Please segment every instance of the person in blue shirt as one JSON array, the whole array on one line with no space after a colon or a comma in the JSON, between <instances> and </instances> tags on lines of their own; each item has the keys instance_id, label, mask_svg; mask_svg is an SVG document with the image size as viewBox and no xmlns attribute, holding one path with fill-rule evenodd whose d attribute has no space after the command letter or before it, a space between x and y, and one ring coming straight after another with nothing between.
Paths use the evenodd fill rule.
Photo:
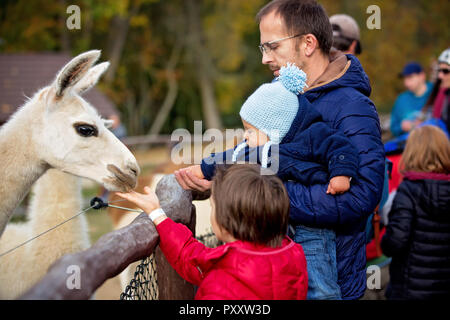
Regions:
<instances>
[{"instance_id":1,"label":"person in blue shirt","mask_svg":"<svg viewBox=\"0 0 450 320\"><path fill-rule=\"evenodd\" d=\"M400 75L403 79L404 85L407 90L399 95L394 105L391 115L391 121L390 128L393 136L397 137L412 130L419 122L421 111L425 104L432 90L432 84L426 81L426 75L421 65L415 62L412 62L405 65L404 69Z\"/></svg>"}]
</instances>

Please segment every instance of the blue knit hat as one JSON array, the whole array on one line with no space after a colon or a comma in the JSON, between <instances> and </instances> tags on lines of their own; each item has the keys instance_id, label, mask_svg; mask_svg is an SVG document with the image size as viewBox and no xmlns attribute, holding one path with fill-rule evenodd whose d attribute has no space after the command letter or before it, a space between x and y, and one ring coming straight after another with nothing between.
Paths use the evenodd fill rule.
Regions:
<instances>
[{"instance_id":1,"label":"blue knit hat","mask_svg":"<svg viewBox=\"0 0 450 320\"><path fill-rule=\"evenodd\" d=\"M279 143L288 132L297 113L298 109L298 101L297 94L304 92L304 88L307 87L306 82L306 74L293 64L288 63L287 66L280 69L280 75L275 82L261 85L245 102L240 111L241 118L259 130L265 133L273 143Z\"/></svg>"}]
</instances>

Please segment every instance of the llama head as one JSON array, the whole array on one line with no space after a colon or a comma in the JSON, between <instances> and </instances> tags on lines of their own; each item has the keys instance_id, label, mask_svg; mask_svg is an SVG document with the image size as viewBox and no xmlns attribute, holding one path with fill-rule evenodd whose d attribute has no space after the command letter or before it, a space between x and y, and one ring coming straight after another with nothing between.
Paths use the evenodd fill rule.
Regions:
<instances>
[{"instance_id":1,"label":"llama head","mask_svg":"<svg viewBox=\"0 0 450 320\"><path fill-rule=\"evenodd\" d=\"M110 125L108 120L102 119L94 108L84 99L80 95L95 85L102 74L109 66L108 62L102 63L92 67L100 55L100 51L94 50L79 55L73 59L61 69L53 83L48 87L42 90L38 98L42 109L43 117L39 120L33 135L38 143L38 151L41 159L53 167L75 175L95 180L111 191L128 191L136 186L137 176L140 170L135 158L125 145L106 127Z\"/></svg>"}]
</instances>

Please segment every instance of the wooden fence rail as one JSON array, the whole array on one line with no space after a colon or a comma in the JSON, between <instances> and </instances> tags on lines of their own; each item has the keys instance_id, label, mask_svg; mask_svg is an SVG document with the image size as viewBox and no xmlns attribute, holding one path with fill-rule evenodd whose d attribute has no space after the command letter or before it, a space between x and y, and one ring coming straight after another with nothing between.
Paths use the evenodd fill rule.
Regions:
<instances>
[{"instance_id":1,"label":"wooden fence rail","mask_svg":"<svg viewBox=\"0 0 450 320\"><path fill-rule=\"evenodd\" d=\"M84 251L64 256L53 264L46 275L33 287L18 299L33 300L88 299L94 294L96 289L108 279L117 275L131 263L142 259L155 252L159 239L158 234L154 225L147 215L143 213L136 218L131 224L123 228L104 235L90 248ZM157 186L156 191L162 207L168 216L175 221L187 225L191 230L195 230L195 208L192 204L192 193L182 189L176 181L173 175L163 177ZM165 260L163 254L157 253L158 269L158 282L160 299L194 299L194 289L192 285L181 279ZM74 279L79 273L79 287Z\"/></svg>"}]
</instances>

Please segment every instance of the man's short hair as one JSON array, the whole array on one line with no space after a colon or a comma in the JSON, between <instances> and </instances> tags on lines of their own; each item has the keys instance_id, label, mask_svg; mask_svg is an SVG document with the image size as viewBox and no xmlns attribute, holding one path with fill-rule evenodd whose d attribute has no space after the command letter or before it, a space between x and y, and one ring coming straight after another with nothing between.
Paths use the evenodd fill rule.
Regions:
<instances>
[{"instance_id":1,"label":"man's short hair","mask_svg":"<svg viewBox=\"0 0 450 320\"><path fill-rule=\"evenodd\" d=\"M313 34L317 39L321 50L324 54L329 55L333 40L332 35L332 28L328 17L324 8L314 0L274 0L270 2L259 11L256 17L259 23L263 17L273 12L281 17L288 32L292 33L292 35L303 34Z\"/></svg>"}]
</instances>

